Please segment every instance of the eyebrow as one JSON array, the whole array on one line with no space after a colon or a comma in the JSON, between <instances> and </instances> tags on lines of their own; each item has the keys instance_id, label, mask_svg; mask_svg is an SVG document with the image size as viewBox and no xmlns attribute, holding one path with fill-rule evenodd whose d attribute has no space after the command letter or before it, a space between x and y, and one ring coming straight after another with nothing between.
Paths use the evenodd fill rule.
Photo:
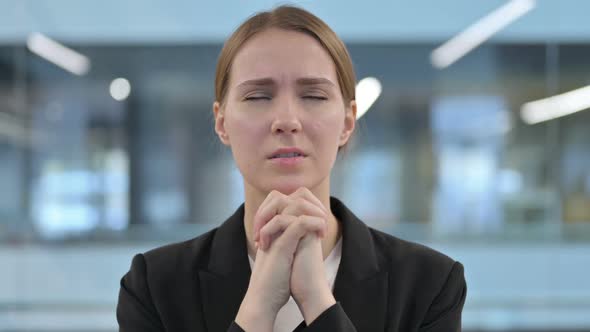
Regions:
<instances>
[{"instance_id":1,"label":"eyebrow","mask_svg":"<svg viewBox=\"0 0 590 332\"><path fill-rule=\"evenodd\" d=\"M333 86L336 86L332 81L326 78L320 77L304 77L302 78L298 78L295 82L299 85L316 85L325 84ZM250 85L257 86L271 86L276 85L276 81L271 78L260 78L258 79L247 80L237 85L237 87L250 86Z\"/></svg>"}]
</instances>

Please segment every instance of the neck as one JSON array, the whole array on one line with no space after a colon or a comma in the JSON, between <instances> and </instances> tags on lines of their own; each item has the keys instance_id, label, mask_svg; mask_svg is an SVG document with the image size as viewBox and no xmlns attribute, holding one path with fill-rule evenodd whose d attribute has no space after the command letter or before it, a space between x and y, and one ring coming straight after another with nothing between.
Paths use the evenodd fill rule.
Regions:
<instances>
[{"instance_id":1,"label":"neck","mask_svg":"<svg viewBox=\"0 0 590 332\"><path fill-rule=\"evenodd\" d=\"M251 186L244 182L245 194L245 204L244 223L248 247L248 253L253 259L256 255L256 250L254 245L253 222L253 218L261 204L269 193L257 190ZM324 260L328 256L336 244L340 236L340 226L337 218L333 215L330 204L329 182L328 184L315 187L310 189L313 193L329 211L329 220L327 220L328 226L326 235L322 240L322 248Z\"/></svg>"}]
</instances>

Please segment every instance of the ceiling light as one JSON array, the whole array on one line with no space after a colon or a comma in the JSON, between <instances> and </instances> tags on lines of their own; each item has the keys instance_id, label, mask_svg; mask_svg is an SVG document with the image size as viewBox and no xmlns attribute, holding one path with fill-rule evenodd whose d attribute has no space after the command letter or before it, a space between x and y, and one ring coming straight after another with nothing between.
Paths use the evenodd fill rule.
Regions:
<instances>
[{"instance_id":1,"label":"ceiling light","mask_svg":"<svg viewBox=\"0 0 590 332\"><path fill-rule=\"evenodd\" d=\"M382 91L382 86L378 79L372 77L368 77L359 81L356 87L357 120L359 119L365 114L380 95Z\"/></svg>"},{"instance_id":2,"label":"ceiling light","mask_svg":"<svg viewBox=\"0 0 590 332\"><path fill-rule=\"evenodd\" d=\"M528 124L534 124L575 113L590 108L590 85L569 92L543 99L526 103L521 108L521 117L524 122Z\"/></svg>"},{"instance_id":3,"label":"ceiling light","mask_svg":"<svg viewBox=\"0 0 590 332\"><path fill-rule=\"evenodd\" d=\"M512 0L487 15L439 47L432 52L430 58L433 66L440 69L447 67L484 42L496 33L531 10L535 7L535 0Z\"/></svg>"},{"instance_id":4,"label":"ceiling light","mask_svg":"<svg viewBox=\"0 0 590 332\"><path fill-rule=\"evenodd\" d=\"M32 33L27 39L27 46L30 51L60 67L63 69L79 76L84 75L90 70L90 60L85 56L40 33Z\"/></svg>"},{"instance_id":5,"label":"ceiling light","mask_svg":"<svg viewBox=\"0 0 590 332\"><path fill-rule=\"evenodd\" d=\"M131 88L130 84L128 80L124 78L118 78L114 80L113 80L110 85L110 93L113 98L118 101L122 101L126 99L129 95L131 90Z\"/></svg>"}]
</instances>

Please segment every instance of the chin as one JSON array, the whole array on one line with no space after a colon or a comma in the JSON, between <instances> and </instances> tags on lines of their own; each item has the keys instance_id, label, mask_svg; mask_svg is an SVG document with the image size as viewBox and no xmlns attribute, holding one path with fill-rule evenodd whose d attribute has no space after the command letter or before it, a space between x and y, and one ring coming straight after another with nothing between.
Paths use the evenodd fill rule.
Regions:
<instances>
[{"instance_id":1,"label":"chin","mask_svg":"<svg viewBox=\"0 0 590 332\"><path fill-rule=\"evenodd\" d=\"M276 190L280 192L285 195L289 195L293 193L303 185L283 185L281 186L277 186L270 189L272 190Z\"/></svg>"},{"instance_id":2,"label":"chin","mask_svg":"<svg viewBox=\"0 0 590 332\"><path fill-rule=\"evenodd\" d=\"M280 192L285 195L289 195L291 194L301 187L306 187L310 189L311 189L308 184L307 186L303 181L290 181L286 180L288 181L276 181L271 184L268 191L276 190Z\"/></svg>"}]
</instances>

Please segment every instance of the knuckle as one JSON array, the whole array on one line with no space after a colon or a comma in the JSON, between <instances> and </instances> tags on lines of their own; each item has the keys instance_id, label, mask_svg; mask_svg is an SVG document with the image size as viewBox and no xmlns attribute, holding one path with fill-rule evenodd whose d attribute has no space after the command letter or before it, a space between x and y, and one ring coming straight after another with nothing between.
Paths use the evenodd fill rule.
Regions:
<instances>
[{"instance_id":1,"label":"knuckle","mask_svg":"<svg viewBox=\"0 0 590 332\"><path fill-rule=\"evenodd\" d=\"M310 222L312 223L314 228L319 229L323 228L324 222L321 218L315 218Z\"/></svg>"},{"instance_id":2,"label":"knuckle","mask_svg":"<svg viewBox=\"0 0 590 332\"><path fill-rule=\"evenodd\" d=\"M281 228L283 229L287 227L290 223L291 221L287 215L277 215L272 219L275 219L275 223Z\"/></svg>"},{"instance_id":3,"label":"knuckle","mask_svg":"<svg viewBox=\"0 0 590 332\"><path fill-rule=\"evenodd\" d=\"M306 204L306 200L302 197L297 197L295 198L294 199L294 204L299 207L301 207L305 205Z\"/></svg>"},{"instance_id":4,"label":"knuckle","mask_svg":"<svg viewBox=\"0 0 590 332\"><path fill-rule=\"evenodd\" d=\"M290 220L289 216L282 216L280 218L279 216L277 223L282 226L280 227L284 229L287 227L288 227L291 222L291 218Z\"/></svg>"},{"instance_id":5,"label":"knuckle","mask_svg":"<svg viewBox=\"0 0 590 332\"><path fill-rule=\"evenodd\" d=\"M269 222L270 225L270 223L275 224L281 224L281 222L285 219L280 215L277 215L273 216Z\"/></svg>"},{"instance_id":6,"label":"knuckle","mask_svg":"<svg viewBox=\"0 0 590 332\"><path fill-rule=\"evenodd\" d=\"M309 219L305 216L300 216L299 218L298 216L298 221L297 225L300 230L303 229L307 229L309 226Z\"/></svg>"},{"instance_id":7,"label":"knuckle","mask_svg":"<svg viewBox=\"0 0 590 332\"><path fill-rule=\"evenodd\" d=\"M317 229L321 228L322 225L321 224L318 220L314 219L310 220L309 219L309 224L310 228Z\"/></svg>"},{"instance_id":8,"label":"knuckle","mask_svg":"<svg viewBox=\"0 0 590 332\"><path fill-rule=\"evenodd\" d=\"M304 187L299 187L295 192L295 193L300 194L305 193L306 188Z\"/></svg>"},{"instance_id":9,"label":"knuckle","mask_svg":"<svg viewBox=\"0 0 590 332\"><path fill-rule=\"evenodd\" d=\"M262 227L259 231L260 236L263 236L268 235L273 227L274 223L270 222L268 223Z\"/></svg>"},{"instance_id":10,"label":"knuckle","mask_svg":"<svg viewBox=\"0 0 590 332\"><path fill-rule=\"evenodd\" d=\"M265 237L269 235L270 230L266 227L260 230L260 235L261 237Z\"/></svg>"},{"instance_id":11,"label":"knuckle","mask_svg":"<svg viewBox=\"0 0 590 332\"><path fill-rule=\"evenodd\" d=\"M262 216L258 213L254 216L254 224L255 226L259 226L259 225L263 224Z\"/></svg>"},{"instance_id":12,"label":"knuckle","mask_svg":"<svg viewBox=\"0 0 590 332\"><path fill-rule=\"evenodd\" d=\"M294 193L293 197L298 200L306 200L308 196L308 194L305 188L302 188L300 189Z\"/></svg>"},{"instance_id":13,"label":"knuckle","mask_svg":"<svg viewBox=\"0 0 590 332\"><path fill-rule=\"evenodd\" d=\"M311 191L306 187L301 187L298 189L300 193L305 194L311 194Z\"/></svg>"}]
</instances>

